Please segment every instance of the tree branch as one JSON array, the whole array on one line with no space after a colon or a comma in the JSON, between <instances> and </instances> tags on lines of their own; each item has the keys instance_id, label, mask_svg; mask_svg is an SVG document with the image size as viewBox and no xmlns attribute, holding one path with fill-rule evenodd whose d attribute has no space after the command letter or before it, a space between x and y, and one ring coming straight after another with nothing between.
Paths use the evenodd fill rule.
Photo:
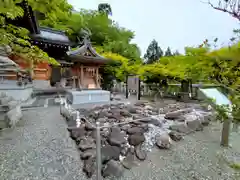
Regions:
<instances>
[{"instance_id":1,"label":"tree branch","mask_svg":"<svg viewBox=\"0 0 240 180\"><path fill-rule=\"evenodd\" d=\"M206 3L212 7L213 9L227 13L233 17L239 20L240 22L240 0L220 0L218 1L218 5L213 5L215 4L211 3L211 0L208 0L208 2L204 2L202 3Z\"/></svg>"}]
</instances>

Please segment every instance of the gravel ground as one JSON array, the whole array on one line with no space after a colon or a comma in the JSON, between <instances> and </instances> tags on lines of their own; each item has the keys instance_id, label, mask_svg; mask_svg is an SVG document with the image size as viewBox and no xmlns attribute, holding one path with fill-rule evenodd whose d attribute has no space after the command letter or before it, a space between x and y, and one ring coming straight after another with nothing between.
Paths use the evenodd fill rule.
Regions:
<instances>
[{"instance_id":1,"label":"gravel ground","mask_svg":"<svg viewBox=\"0 0 240 180\"><path fill-rule=\"evenodd\" d=\"M235 134L235 136L232 136L232 148L227 149L219 147L220 127L217 123L210 126L205 128L203 132L198 132L184 137L184 140L173 144L173 148L170 150L160 150L156 149L150 153L148 153L148 159L130 171L126 171L122 180L144 180L148 179L155 180L223 180L240 180L240 172L235 170L231 169L226 161L234 161L240 163L240 145L237 141L237 137L239 139L240 135Z\"/></svg>"},{"instance_id":2,"label":"gravel ground","mask_svg":"<svg viewBox=\"0 0 240 180\"><path fill-rule=\"evenodd\" d=\"M3 180L56 180L71 180L80 179L85 180L85 177L79 167L82 166L79 155L75 146L75 143L70 139L67 131L65 122L60 115L59 111L59 107L52 107L50 108L40 109L23 112L24 119L20 123L14 130L10 129L0 132L0 179Z\"/></svg>"},{"instance_id":3,"label":"gravel ground","mask_svg":"<svg viewBox=\"0 0 240 180\"><path fill-rule=\"evenodd\" d=\"M82 164L78 153L74 143L70 138L66 129L67 125L59 113L59 107L49 107L28 111L24 111L24 118L14 130L11 129L0 132L0 180L33 180L38 179L55 180L87 180L81 169ZM148 158L130 171L126 170L121 180L144 180L148 179L155 180L208 180L239 180L240 176L239 172L233 170L226 164L226 159L240 162L240 145L237 141L239 134L232 135L232 148L226 149L220 148L219 144L220 130L220 125L214 124L205 128L203 132L199 132L186 136L184 140L173 144L172 150L154 150L148 154Z\"/></svg>"}]
</instances>

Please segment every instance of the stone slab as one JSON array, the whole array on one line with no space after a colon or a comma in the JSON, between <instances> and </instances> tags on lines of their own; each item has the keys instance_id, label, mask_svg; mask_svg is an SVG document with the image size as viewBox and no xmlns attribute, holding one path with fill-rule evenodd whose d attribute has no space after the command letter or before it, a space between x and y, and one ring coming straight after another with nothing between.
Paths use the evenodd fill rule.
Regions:
<instances>
[{"instance_id":1,"label":"stone slab","mask_svg":"<svg viewBox=\"0 0 240 180\"><path fill-rule=\"evenodd\" d=\"M73 105L84 104L101 103L109 103L110 101L110 91L100 90L84 90L80 91L74 90L67 90L66 93L66 98L67 102Z\"/></svg>"}]
</instances>

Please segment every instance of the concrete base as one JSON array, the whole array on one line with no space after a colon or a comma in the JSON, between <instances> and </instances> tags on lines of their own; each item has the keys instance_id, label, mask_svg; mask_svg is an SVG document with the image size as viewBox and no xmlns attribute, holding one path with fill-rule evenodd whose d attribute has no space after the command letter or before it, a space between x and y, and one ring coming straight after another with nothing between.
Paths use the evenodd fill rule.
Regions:
<instances>
[{"instance_id":1,"label":"concrete base","mask_svg":"<svg viewBox=\"0 0 240 180\"><path fill-rule=\"evenodd\" d=\"M67 102L73 105L86 104L90 104L97 103L95 104L104 103L109 103L110 101L110 91L100 90L84 90L80 91L74 90L67 90L66 93L66 98Z\"/></svg>"},{"instance_id":2,"label":"concrete base","mask_svg":"<svg viewBox=\"0 0 240 180\"><path fill-rule=\"evenodd\" d=\"M7 96L11 97L15 100L20 101L25 101L32 97L31 96L33 92L33 85L29 84L28 84L25 86L17 86L16 81L3 81L5 82L0 82L0 93L6 93Z\"/></svg>"}]
</instances>

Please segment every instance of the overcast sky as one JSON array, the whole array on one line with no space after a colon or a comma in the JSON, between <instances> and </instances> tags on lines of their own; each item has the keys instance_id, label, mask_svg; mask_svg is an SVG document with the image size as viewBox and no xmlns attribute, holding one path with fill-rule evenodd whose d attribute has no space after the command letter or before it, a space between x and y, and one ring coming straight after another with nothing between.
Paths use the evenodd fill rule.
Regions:
<instances>
[{"instance_id":1,"label":"overcast sky","mask_svg":"<svg viewBox=\"0 0 240 180\"><path fill-rule=\"evenodd\" d=\"M185 46L198 45L205 39L213 39L217 36L221 43L227 44L229 38L233 35L232 30L239 27L239 22L227 14L214 10L206 4L202 3L201 0L68 0L68 2L74 6L77 10L82 8L89 9L97 9L99 3L106 2L111 5L113 14L111 18L120 23L118 24L135 32L135 37L133 42L138 44L143 55L152 39L156 39L158 42L161 48L165 50L169 46L172 50L176 50L183 52Z\"/></svg>"}]
</instances>

